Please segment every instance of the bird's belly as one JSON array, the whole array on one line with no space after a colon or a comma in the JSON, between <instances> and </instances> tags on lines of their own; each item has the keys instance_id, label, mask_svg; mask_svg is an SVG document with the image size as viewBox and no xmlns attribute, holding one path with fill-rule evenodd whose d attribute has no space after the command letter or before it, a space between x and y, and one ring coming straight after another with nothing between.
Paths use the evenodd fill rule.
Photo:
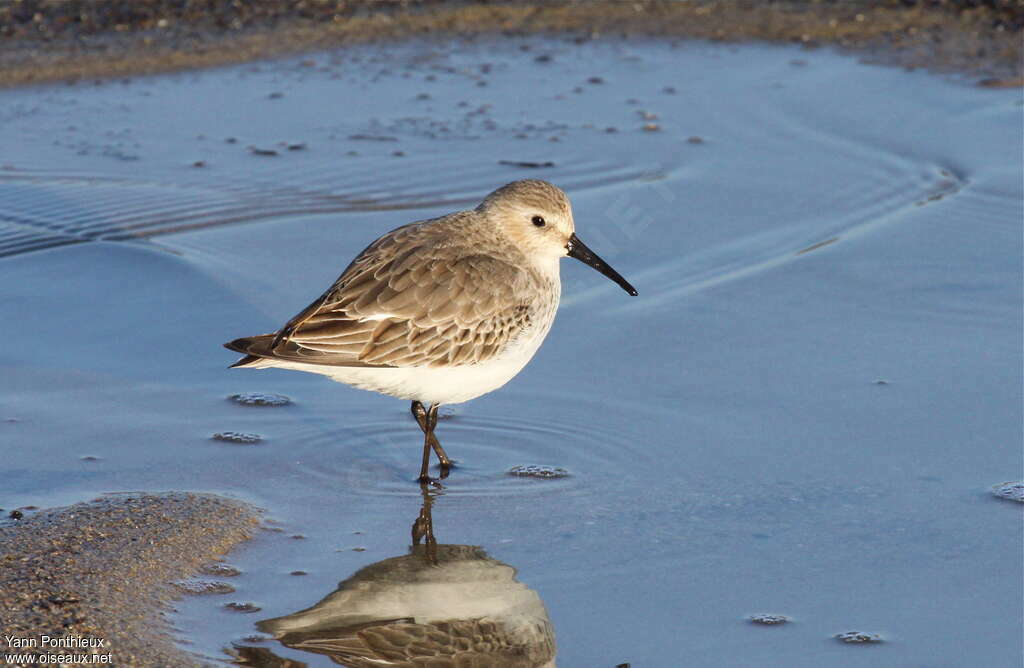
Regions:
<instances>
[{"instance_id":1,"label":"bird's belly","mask_svg":"<svg viewBox=\"0 0 1024 668\"><path fill-rule=\"evenodd\" d=\"M501 355L481 363L450 366L390 367L350 367L307 364L276 359L265 359L250 366L254 368L278 367L322 374L336 381L398 398L429 403L452 404L465 402L501 387L514 377L531 359L546 336L553 320L553 314L515 339Z\"/></svg>"},{"instance_id":2,"label":"bird's belly","mask_svg":"<svg viewBox=\"0 0 1024 668\"><path fill-rule=\"evenodd\" d=\"M464 402L500 388L518 373L529 359L516 363L511 360L496 360L476 364L445 367L353 368L335 367L336 371L317 370L337 381L361 388L408 400L416 400L427 403L451 404Z\"/></svg>"}]
</instances>

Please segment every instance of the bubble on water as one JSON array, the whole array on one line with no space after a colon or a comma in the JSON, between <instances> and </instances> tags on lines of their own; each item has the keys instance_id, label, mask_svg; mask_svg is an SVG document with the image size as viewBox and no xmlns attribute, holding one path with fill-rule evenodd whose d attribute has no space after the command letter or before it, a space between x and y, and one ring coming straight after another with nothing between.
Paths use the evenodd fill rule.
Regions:
<instances>
[{"instance_id":1,"label":"bubble on water","mask_svg":"<svg viewBox=\"0 0 1024 668\"><path fill-rule=\"evenodd\" d=\"M1024 503L1024 482L1018 481L1013 481L1009 482L1005 482L994 485L991 489L992 494L996 497L1013 501Z\"/></svg>"},{"instance_id":2,"label":"bubble on water","mask_svg":"<svg viewBox=\"0 0 1024 668\"><path fill-rule=\"evenodd\" d=\"M880 643L884 640L877 634L858 631L850 631L837 634L834 637L841 642L849 644L865 644Z\"/></svg>"},{"instance_id":3,"label":"bubble on water","mask_svg":"<svg viewBox=\"0 0 1024 668\"><path fill-rule=\"evenodd\" d=\"M181 593L191 595L220 595L234 593L236 588L226 583L217 581L200 579L188 579L179 581L172 583Z\"/></svg>"},{"instance_id":4,"label":"bubble on water","mask_svg":"<svg viewBox=\"0 0 1024 668\"><path fill-rule=\"evenodd\" d=\"M211 438L214 440L239 444L254 444L259 442L263 439L260 434L252 433L228 431L214 433Z\"/></svg>"},{"instance_id":5,"label":"bubble on water","mask_svg":"<svg viewBox=\"0 0 1024 668\"><path fill-rule=\"evenodd\" d=\"M284 406L293 402L288 396L276 394L257 392L246 392L231 395L228 399L241 405L252 406Z\"/></svg>"},{"instance_id":6,"label":"bubble on water","mask_svg":"<svg viewBox=\"0 0 1024 668\"><path fill-rule=\"evenodd\" d=\"M568 477L569 473L565 468L545 465L517 465L508 470L509 475L520 477L528 477L544 479L551 479Z\"/></svg>"},{"instance_id":7,"label":"bubble on water","mask_svg":"<svg viewBox=\"0 0 1024 668\"><path fill-rule=\"evenodd\" d=\"M749 621L755 624L764 625L780 625L785 624L791 621L787 616L778 614L756 614L749 617Z\"/></svg>"}]
</instances>

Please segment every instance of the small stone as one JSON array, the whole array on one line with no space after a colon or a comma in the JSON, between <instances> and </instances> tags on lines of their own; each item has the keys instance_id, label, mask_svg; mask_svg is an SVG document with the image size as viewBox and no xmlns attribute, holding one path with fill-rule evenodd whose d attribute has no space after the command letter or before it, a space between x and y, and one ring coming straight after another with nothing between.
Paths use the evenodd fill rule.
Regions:
<instances>
[{"instance_id":1,"label":"small stone","mask_svg":"<svg viewBox=\"0 0 1024 668\"><path fill-rule=\"evenodd\" d=\"M565 468L545 465L517 465L508 470L508 475L520 477L529 477L543 479L551 479L568 477L569 473Z\"/></svg>"},{"instance_id":2,"label":"small stone","mask_svg":"<svg viewBox=\"0 0 1024 668\"><path fill-rule=\"evenodd\" d=\"M235 567L219 562L214 562L204 565L199 569L202 573L213 576L220 577L234 577L240 575L240 571Z\"/></svg>"},{"instance_id":3,"label":"small stone","mask_svg":"<svg viewBox=\"0 0 1024 668\"><path fill-rule=\"evenodd\" d=\"M284 406L293 403L289 397L282 395L269 393L251 392L234 394L228 397L231 401L239 404L249 406Z\"/></svg>"},{"instance_id":4,"label":"small stone","mask_svg":"<svg viewBox=\"0 0 1024 668\"><path fill-rule=\"evenodd\" d=\"M749 621L755 624L764 625L779 625L787 623L791 621L787 616L776 614L756 614L749 617Z\"/></svg>"},{"instance_id":5,"label":"small stone","mask_svg":"<svg viewBox=\"0 0 1024 668\"><path fill-rule=\"evenodd\" d=\"M86 455L79 458L83 461L91 462L100 461L100 458L95 456L90 455Z\"/></svg>"},{"instance_id":6,"label":"small stone","mask_svg":"<svg viewBox=\"0 0 1024 668\"><path fill-rule=\"evenodd\" d=\"M174 587L184 594L193 595L221 595L234 593L236 588L226 583L210 580L192 579L174 582Z\"/></svg>"},{"instance_id":7,"label":"small stone","mask_svg":"<svg viewBox=\"0 0 1024 668\"><path fill-rule=\"evenodd\" d=\"M662 93L669 94L675 94L677 93L677 89L675 87L671 86L667 86L662 89Z\"/></svg>"},{"instance_id":8,"label":"small stone","mask_svg":"<svg viewBox=\"0 0 1024 668\"><path fill-rule=\"evenodd\" d=\"M214 433L211 438L214 440L239 444L253 444L258 443L263 439L259 434L230 431Z\"/></svg>"},{"instance_id":9,"label":"small stone","mask_svg":"<svg viewBox=\"0 0 1024 668\"><path fill-rule=\"evenodd\" d=\"M295 576L304 576L308 574L306 571L300 570L290 571L290 575Z\"/></svg>"},{"instance_id":10,"label":"small stone","mask_svg":"<svg viewBox=\"0 0 1024 668\"><path fill-rule=\"evenodd\" d=\"M877 634L855 631L850 631L837 634L834 637L841 642L849 644L870 644L883 642L882 638Z\"/></svg>"},{"instance_id":11,"label":"small stone","mask_svg":"<svg viewBox=\"0 0 1024 668\"><path fill-rule=\"evenodd\" d=\"M1024 503L1024 482L1018 481L1012 481L1010 482L1004 482L993 486L991 489L993 495L999 498Z\"/></svg>"},{"instance_id":12,"label":"small stone","mask_svg":"<svg viewBox=\"0 0 1024 668\"><path fill-rule=\"evenodd\" d=\"M277 156L278 152L273 149L266 149L254 146L247 147L249 151L252 155L270 157Z\"/></svg>"},{"instance_id":13,"label":"small stone","mask_svg":"<svg viewBox=\"0 0 1024 668\"><path fill-rule=\"evenodd\" d=\"M587 82L591 84L597 85L605 83L605 81L602 77L596 76L592 76L587 79Z\"/></svg>"},{"instance_id":14,"label":"small stone","mask_svg":"<svg viewBox=\"0 0 1024 668\"><path fill-rule=\"evenodd\" d=\"M267 95L268 99L280 99L284 97L284 95L282 92L278 92L274 91Z\"/></svg>"},{"instance_id":15,"label":"small stone","mask_svg":"<svg viewBox=\"0 0 1024 668\"><path fill-rule=\"evenodd\" d=\"M232 602L225 604L225 608L236 612L247 613L252 613L260 611L260 607L250 602Z\"/></svg>"},{"instance_id":16,"label":"small stone","mask_svg":"<svg viewBox=\"0 0 1024 668\"><path fill-rule=\"evenodd\" d=\"M194 162L193 161L192 166L196 168L200 168L205 167L207 163L202 160L198 160Z\"/></svg>"},{"instance_id":17,"label":"small stone","mask_svg":"<svg viewBox=\"0 0 1024 668\"><path fill-rule=\"evenodd\" d=\"M690 136L687 140L688 143L693 144L703 144L705 140L698 136Z\"/></svg>"}]
</instances>

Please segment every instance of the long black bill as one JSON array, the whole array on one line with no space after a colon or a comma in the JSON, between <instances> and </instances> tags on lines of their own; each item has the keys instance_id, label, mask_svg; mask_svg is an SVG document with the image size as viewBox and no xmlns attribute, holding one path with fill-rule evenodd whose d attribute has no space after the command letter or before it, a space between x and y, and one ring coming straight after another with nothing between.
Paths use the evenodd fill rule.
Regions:
<instances>
[{"instance_id":1,"label":"long black bill","mask_svg":"<svg viewBox=\"0 0 1024 668\"><path fill-rule=\"evenodd\" d=\"M630 296L637 296L638 292L631 284L593 252L574 234L572 234L566 247L568 256L575 258L592 267L621 286Z\"/></svg>"}]
</instances>

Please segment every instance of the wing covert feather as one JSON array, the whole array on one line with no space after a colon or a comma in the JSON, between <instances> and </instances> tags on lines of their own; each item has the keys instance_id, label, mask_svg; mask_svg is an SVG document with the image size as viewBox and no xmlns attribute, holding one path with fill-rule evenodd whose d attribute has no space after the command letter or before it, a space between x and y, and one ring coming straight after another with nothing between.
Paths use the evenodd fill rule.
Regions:
<instances>
[{"instance_id":1,"label":"wing covert feather","mask_svg":"<svg viewBox=\"0 0 1024 668\"><path fill-rule=\"evenodd\" d=\"M401 228L379 239L359 255L326 293L294 318L278 334L271 348L320 359L325 364L345 365L347 360L356 365L410 366L461 365L481 362L496 356L536 316L534 300L541 279L518 266L519 257L501 259L446 242L430 221Z\"/></svg>"}]
</instances>

